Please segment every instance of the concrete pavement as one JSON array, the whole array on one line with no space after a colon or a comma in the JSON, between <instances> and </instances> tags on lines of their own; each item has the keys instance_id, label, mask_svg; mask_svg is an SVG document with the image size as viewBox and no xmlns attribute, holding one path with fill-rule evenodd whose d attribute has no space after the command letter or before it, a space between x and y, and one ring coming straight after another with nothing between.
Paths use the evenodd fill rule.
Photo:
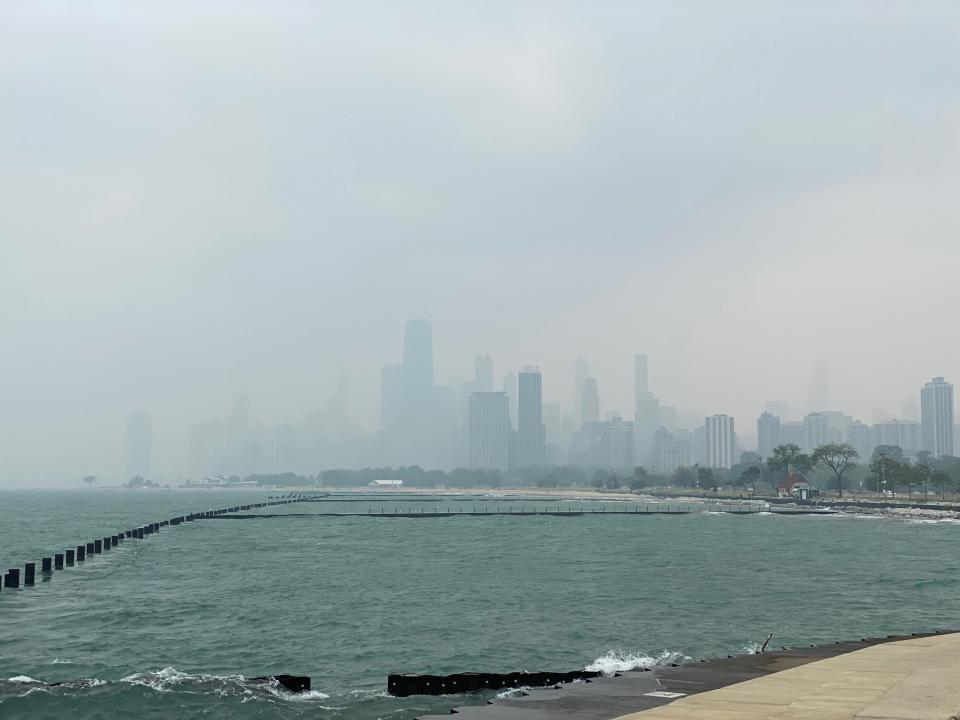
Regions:
<instances>
[{"instance_id":1,"label":"concrete pavement","mask_svg":"<svg viewBox=\"0 0 960 720\"><path fill-rule=\"evenodd\" d=\"M758 720L769 718L782 720L960 720L960 632L883 643L702 693L680 698L667 705L622 716L618 720Z\"/></svg>"}]
</instances>

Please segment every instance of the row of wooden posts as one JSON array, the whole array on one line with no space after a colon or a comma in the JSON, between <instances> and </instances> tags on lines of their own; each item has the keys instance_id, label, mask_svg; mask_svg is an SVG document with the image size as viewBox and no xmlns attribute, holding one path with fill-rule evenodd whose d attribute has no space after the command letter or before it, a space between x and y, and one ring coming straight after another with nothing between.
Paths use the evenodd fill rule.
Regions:
<instances>
[{"instance_id":1,"label":"row of wooden posts","mask_svg":"<svg viewBox=\"0 0 960 720\"><path fill-rule=\"evenodd\" d=\"M129 529L69 548L62 552L41 559L41 573L45 576L51 576L55 570L62 570L116 547L126 540L142 540L151 535L159 532L162 527L179 525L184 523L252 509L304 501L305 497L298 494L258 503L193 513L164 520ZM20 567L10 569L4 574L2 586L9 589L18 589L21 584ZM26 562L23 569L23 586L34 586L36 577L36 562Z\"/></svg>"}]
</instances>

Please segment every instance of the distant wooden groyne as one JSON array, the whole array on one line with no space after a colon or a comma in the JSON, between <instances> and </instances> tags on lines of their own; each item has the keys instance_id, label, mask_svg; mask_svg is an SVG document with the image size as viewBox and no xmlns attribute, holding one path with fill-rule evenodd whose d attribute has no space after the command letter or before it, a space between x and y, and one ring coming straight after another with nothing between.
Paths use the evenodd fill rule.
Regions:
<instances>
[{"instance_id":1,"label":"distant wooden groyne","mask_svg":"<svg viewBox=\"0 0 960 720\"><path fill-rule=\"evenodd\" d=\"M67 547L63 551L41 558L41 573L44 578L50 578L56 571L60 571L91 559L96 555L107 552L128 540L143 540L169 526L177 526L187 522L219 517L232 513L307 501L313 496L303 493L293 493L270 498L265 502L209 510L170 518L127 529L112 534L110 530L103 536L87 542ZM20 567L11 568L4 574L2 588L14 590L21 588ZM36 578L36 563L28 560L23 567L23 587L35 586Z\"/></svg>"},{"instance_id":2,"label":"distant wooden groyne","mask_svg":"<svg viewBox=\"0 0 960 720\"><path fill-rule=\"evenodd\" d=\"M464 517L540 516L546 517L621 516L686 515L719 513L737 515L754 515L765 513L780 515L825 515L834 514L833 510L818 508L769 508L759 505L716 505L658 504L592 508L583 506L562 508L535 505L505 506L492 504L481 508L475 507L434 507L430 509L422 506L418 509L411 506L405 508L395 505L392 509L385 506L371 508L364 512L244 513L229 513L217 515L212 519L227 520L248 520L270 518L312 518L348 517L429 519Z\"/></svg>"}]
</instances>

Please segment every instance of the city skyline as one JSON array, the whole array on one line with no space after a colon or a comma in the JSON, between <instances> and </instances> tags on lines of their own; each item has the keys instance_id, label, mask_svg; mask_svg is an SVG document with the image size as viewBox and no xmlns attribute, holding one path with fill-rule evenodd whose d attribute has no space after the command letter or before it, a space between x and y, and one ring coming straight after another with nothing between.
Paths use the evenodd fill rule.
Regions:
<instances>
[{"instance_id":1,"label":"city skyline","mask_svg":"<svg viewBox=\"0 0 960 720\"><path fill-rule=\"evenodd\" d=\"M124 432L130 412L149 412L154 427L151 471L170 476L189 471L191 426L212 423L196 433L197 444L216 441L236 391L249 397L253 425L309 427L325 457L380 423L382 365L402 363L403 324L412 317L431 321L435 384L453 388L473 378L477 352L493 359L493 391L528 364L541 368L543 401L572 407L575 358L582 357L599 386L600 422L613 410L635 423L635 355L649 355L649 383L661 405L695 418L724 412L748 433L766 400L785 400L798 414L816 397L862 420L919 414L918 381L960 377L960 338L952 331L960 252L958 101L951 72L958 53L950 5L830 6L746 2L737 14L703 3L512 4L488 15L472 5L377 5L375 24L365 3L244 3L232 10L230 24L212 27L208 14L190 5L144 7L114 3L62 8L61 22L29 3L10 3L0 45L2 132L3 261L0 265L0 486L59 483L79 472L116 476L125 468ZM340 410L346 407L347 429L325 435ZM263 53L262 35L286 40ZM335 402L343 376L347 403Z\"/></svg>"},{"instance_id":2,"label":"city skyline","mask_svg":"<svg viewBox=\"0 0 960 720\"><path fill-rule=\"evenodd\" d=\"M491 353L475 352L472 378L445 387L434 380L433 324L421 318L406 321L397 363L382 366L380 423L370 431L350 422L347 374L341 372L325 412L316 413L303 422L266 423L257 419L246 393L234 393L230 410L221 420L195 422L189 430L190 459L180 469L155 473L170 480L191 477L376 465L418 465L429 468L473 467L506 471L531 465L566 464L627 469L639 464L654 472L668 473L685 464L727 468L737 463L740 453L748 449L768 458L774 446L792 442L808 453L826 442L847 442L865 458L877 445L898 445L911 456L925 449L935 457L952 454L960 426L955 423L953 386L940 375L918 388L917 399L905 398L901 409L916 415L908 419L901 413L873 414L872 422L838 410L812 410L780 400L763 401L754 418L742 417L735 431L735 416L721 412L700 416L685 408L662 404L650 379L650 355L633 353L634 421L624 421L621 409L631 404L621 396L608 403L604 421L595 378L585 374L589 364L579 355L567 372L573 381L571 402L548 400L542 388L564 386L561 378L545 378L535 365L507 371L503 384L514 387L514 406L507 391L490 389L499 367ZM103 473L108 478L151 475L155 439L152 414L139 408L127 414L123 472ZM814 366L812 388L820 385L819 402L826 396L827 374L823 364ZM571 407L581 378L581 410ZM589 417L583 418L584 408L597 402ZM553 426L548 443L547 413Z\"/></svg>"}]
</instances>

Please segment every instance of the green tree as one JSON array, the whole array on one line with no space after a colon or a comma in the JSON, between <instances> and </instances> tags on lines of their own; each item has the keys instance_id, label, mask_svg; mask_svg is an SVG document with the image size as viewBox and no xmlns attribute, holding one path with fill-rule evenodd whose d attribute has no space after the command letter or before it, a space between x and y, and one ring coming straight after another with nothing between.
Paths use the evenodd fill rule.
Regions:
<instances>
[{"instance_id":1,"label":"green tree","mask_svg":"<svg viewBox=\"0 0 960 720\"><path fill-rule=\"evenodd\" d=\"M632 479L630 483L630 490L639 490L649 486L650 482L650 478L645 468L641 466L638 466L634 468Z\"/></svg>"},{"instance_id":2,"label":"green tree","mask_svg":"<svg viewBox=\"0 0 960 720\"><path fill-rule=\"evenodd\" d=\"M933 468L927 460L929 453L926 457L919 459L914 466L914 470L917 476L917 481L918 485L922 485L923 489L924 500L928 500L928 493L931 477L934 471Z\"/></svg>"},{"instance_id":3,"label":"green tree","mask_svg":"<svg viewBox=\"0 0 960 720\"><path fill-rule=\"evenodd\" d=\"M942 501L944 498L944 490L945 486L949 481L949 475L945 472L941 470L934 470L931 475L930 480L933 485L939 489L939 493Z\"/></svg>"},{"instance_id":4,"label":"green tree","mask_svg":"<svg viewBox=\"0 0 960 720\"><path fill-rule=\"evenodd\" d=\"M858 453L849 443L828 443L816 448L810 459L813 465L829 468L833 473L836 480L839 498L843 496L843 475L855 465L854 460L858 457Z\"/></svg>"},{"instance_id":5,"label":"green tree","mask_svg":"<svg viewBox=\"0 0 960 720\"><path fill-rule=\"evenodd\" d=\"M597 489L602 489L606 484L607 477L607 473L601 470L597 470L594 474L590 482L590 486Z\"/></svg>"},{"instance_id":6,"label":"green tree","mask_svg":"<svg viewBox=\"0 0 960 720\"><path fill-rule=\"evenodd\" d=\"M699 487L704 490L708 490L713 492L717 492L717 482L715 474L711 468L699 467L697 470L697 478Z\"/></svg>"},{"instance_id":7,"label":"green tree","mask_svg":"<svg viewBox=\"0 0 960 720\"><path fill-rule=\"evenodd\" d=\"M672 474L671 483L676 487L693 487L697 484L698 476L694 468L687 466L681 466Z\"/></svg>"},{"instance_id":8,"label":"green tree","mask_svg":"<svg viewBox=\"0 0 960 720\"><path fill-rule=\"evenodd\" d=\"M614 473L610 473L606 480L606 488L610 490L620 489L621 485L618 478Z\"/></svg>"},{"instance_id":9,"label":"green tree","mask_svg":"<svg viewBox=\"0 0 960 720\"><path fill-rule=\"evenodd\" d=\"M774 448L773 454L767 461L768 467L775 473L780 472L787 474L794 472L808 472L814 465L810 456L803 453L800 447L795 444L784 444ZM772 486L775 478L771 478Z\"/></svg>"},{"instance_id":10,"label":"green tree","mask_svg":"<svg viewBox=\"0 0 960 720\"><path fill-rule=\"evenodd\" d=\"M908 497L912 499L912 493L914 488L923 481L920 474L916 468L908 463L899 463L895 476L896 482L907 489Z\"/></svg>"},{"instance_id":11,"label":"green tree","mask_svg":"<svg viewBox=\"0 0 960 720\"><path fill-rule=\"evenodd\" d=\"M752 493L756 494L756 483L761 475L761 466L757 464L746 468L740 476L740 480L743 485L750 484Z\"/></svg>"},{"instance_id":12,"label":"green tree","mask_svg":"<svg viewBox=\"0 0 960 720\"><path fill-rule=\"evenodd\" d=\"M895 489L897 476L901 469L902 462L884 456L878 456L875 454L870 463L869 468L872 477L876 484L878 494L882 494L886 488Z\"/></svg>"}]
</instances>

